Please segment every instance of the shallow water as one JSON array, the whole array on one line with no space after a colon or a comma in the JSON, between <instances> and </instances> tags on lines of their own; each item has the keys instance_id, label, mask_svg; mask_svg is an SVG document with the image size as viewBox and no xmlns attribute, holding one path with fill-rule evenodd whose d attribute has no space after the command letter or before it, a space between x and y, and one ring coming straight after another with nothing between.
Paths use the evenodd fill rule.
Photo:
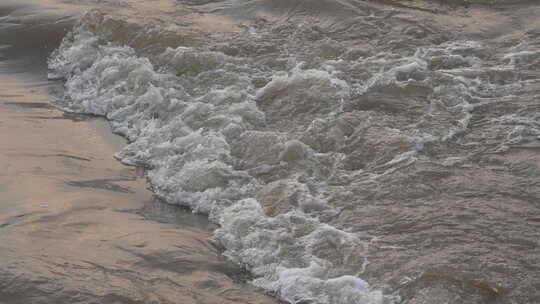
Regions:
<instances>
[{"instance_id":1,"label":"shallow water","mask_svg":"<svg viewBox=\"0 0 540 304\"><path fill-rule=\"evenodd\" d=\"M49 79L65 79L64 96L55 104L71 115L90 114L107 117L114 132L124 135L130 142L115 157L127 164L144 168L153 191L164 201L207 215L217 225L212 237L224 256L250 273L249 282L287 303L536 303L540 299L538 247L540 136L538 101L540 89L540 24L537 20L540 6L532 2L508 1L495 5L467 7L420 1L389 1L393 6L354 0L296 1L171 1L161 0L150 3L146 1L101 2L83 16L48 61ZM148 218L169 224L182 219L174 209L146 207ZM69 186L130 192L111 184L112 179L89 179Z\"/></svg>"}]
</instances>

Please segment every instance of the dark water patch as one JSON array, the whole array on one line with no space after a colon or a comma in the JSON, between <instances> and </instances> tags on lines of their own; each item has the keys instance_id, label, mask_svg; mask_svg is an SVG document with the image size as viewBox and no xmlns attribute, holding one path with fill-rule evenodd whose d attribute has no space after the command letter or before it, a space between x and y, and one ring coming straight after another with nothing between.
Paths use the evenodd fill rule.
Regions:
<instances>
[{"instance_id":1,"label":"dark water patch","mask_svg":"<svg viewBox=\"0 0 540 304\"><path fill-rule=\"evenodd\" d=\"M212 280L205 280L196 283L196 286L201 289L210 289L221 288L221 286L218 281Z\"/></svg>"},{"instance_id":2,"label":"dark water patch","mask_svg":"<svg viewBox=\"0 0 540 304\"><path fill-rule=\"evenodd\" d=\"M128 252L141 260L134 264L139 267L151 269L158 269L185 275L186 274L190 274L196 271L207 270L224 274L236 282L242 283L247 281L249 277L248 273L239 267L224 260L215 262L193 259L192 256L194 254L193 249L188 247L177 251L174 250L170 251L165 250L148 253L139 252L139 250L120 247L117 248L127 252Z\"/></svg>"},{"instance_id":3,"label":"dark water patch","mask_svg":"<svg viewBox=\"0 0 540 304\"><path fill-rule=\"evenodd\" d=\"M69 120L75 122L82 122L89 121L97 119L97 117L91 115L72 113L65 112L60 116L27 116L25 117L30 119L47 120Z\"/></svg>"},{"instance_id":4,"label":"dark water patch","mask_svg":"<svg viewBox=\"0 0 540 304\"><path fill-rule=\"evenodd\" d=\"M64 224L63 227L70 228L79 229L86 228L97 224L94 222L77 222L75 223Z\"/></svg>"},{"instance_id":5,"label":"dark water patch","mask_svg":"<svg viewBox=\"0 0 540 304\"><path fill-rule=\"evenodd\" d=\"M9 0L4 0L0 5L0 22L0 26L7 25L5 24L10 24L10 22L13 18L10 16L20 10L25 8L26 6L21 3L23 1L9 3Z\"/></svg>"},{"instance_id":6,"label":"dark water patch","mask_svg":"<svg viewBox=\"0 0 540 304\"><path fill-rule=\"evenodd\" d=\"M59 44L65 35L71 28L76 19L71 16L57 16L53 10L48 11L42 8L37 7L35 3L28 3L27 1L7 2L3 1L0 4L0 34L2 45L9 46L1 48L2 65L0 67L0 71L10 74L21 74L30 79L43 78L46 74L46 66L47 58L50 54Z\"/></svg>"},{"instance_id":7,"label":"dark water patch","mask_svg":"<svg viewBox=\"0 0 540 304\"><path fill-rule=\"evenodd\" d=\"M60 157L67 158L84 161L91 161L91 159L90 158L86 158L72 155L64 154L55 154L51 155L42 155L42 157Z\"/></svg>"},{"instance_id":8,"label":"dark water patch","mask_svg":"<svg viewBox=\"0 0 540 304\"><path fill-rule=\"evenodd\" d=\"M188 274L201 269L204 269L205 262L181 258L186 255L184 252L168 251L158 251L146 254L138 252L136 250L120 247L118 248L138 257L142 260L136 263L137 266L145 268L158 269L183 274Z\"/></svg>"},{"instance_id":9,"label":"dark water patch","mask_svg":"<svg viewBox=\"0 0 540 304\"><path fill-rule=\"evenodd\" d=\"M0 228L4 228L17 223L32 215L38 214L43 212L28 212L30 213L26 213L10 217L5 220L6 221L0 224Z\"/></svg>"},{"instance_id":10,"label":"dark water patch","mask_svg":"<svg viewBox=\"0 0 540 304\"><path fill-rule=\"evenodd\" d=\"M44 102L9 102L3 101L5 102L0 102L1 105L4 105L18 108L31 109L52 109L53 107L50 103Z\"/></svg>"},{"instance_id":11,"label":"dark water patch","mask_svg":"<svg viewBox=\"0 0 540 304\"><path fill-rule=\"evenodd\" d=\"M132 213L142 216L144 219L158 222L160 223L178 225L184 227L191 227L207 231L213 231L217 226L209 221L207 217L199 214L195 214L190 208L183 206L167 204L156 196L154 196L151 200L145 201L143 207L139 209L125 210L119 210L117 211Z\"/></svg>"},{"instance_id":12,"label":"dark water patch","mask_svg":"<svg viewBox=\"0 0 540 304\"><path fill-rule=\"evenodd\" d=\"M46 223L59 222L76 214L91 211L99 211L106 210L108 207L100 206L91 206L89 207L74 207L60 213L52 215L44 215L34 220L24 223L25 226L27 224L32 225L42 223ZM43 211L39 213L44 213Z\"/></svg>"},{"instance_id":13,"label":"dark water patch","mask_svg":"<svg viewBox=\"0 0 540 304\"><path fill-rule=\"evenodd\" d=\"M128 187L124 187L114 183L115 182L129 181L133 181L135 179L121 178L117 178L113 179L100 179L81 181L69 181L64 184L74 187L83 188L89 188L116 192L123 193L133 193L135 192Z\"/></svg>"},{"instance_id":14,"label":"dark water patch","mask_svg":"<svg viewBox=\"0 0 540 304\"><path fill-rule=\"evenodd\" d=\"M54 154L38 154L26 153L20 154L16 154L18 156L36 157L41 158L57 157L72 159L82 161L90 161L93 159L78 156L60 153ZM15 155L15 154L8 154L6 155L11 155L15 156Z\"/></svg>"}]
</instances>

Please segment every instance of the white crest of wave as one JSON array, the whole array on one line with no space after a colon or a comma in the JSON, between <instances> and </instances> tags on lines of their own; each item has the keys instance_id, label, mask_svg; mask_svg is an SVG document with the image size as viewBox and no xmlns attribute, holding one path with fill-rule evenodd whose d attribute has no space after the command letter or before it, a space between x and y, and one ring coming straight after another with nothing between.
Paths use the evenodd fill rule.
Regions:
<instances>
[{"instance_id":1,"label":"white crest of wave","mask_svg":"<svg viewBox=\"0 0 540 304\"><path fill-rule=\"evenodd\" d=\"M262 185L255 175L261 172L260 164L274 169L286 163L304 166L324 158L299 141L280 137L279 133L272 133L276 141L277 155L262 160L258 150L244 150L244 162L232 153L243 138L254 139L252 131L265 124L266 114L258 108L255 100L278 94L285 89L297 86L307 88L316 87L341 100L349 95L347 84L326 71L293 69L288 76L276 76L263 88L257 91L251 83L251 72L239 67L240 59L234 59L218 52L203 52L184 47L169 49L157 60L164 69L159 73L149 59L138 57L132 48L101 44L98 38L80 28L68 37L49 62L51 78L66 78L65 98L62 105L65 110L106 116L110 121L114 131L125 135L131 142L116 156L124 163L149 167L148 177L157 194L171 203L187 205L197 212L206 213L222 226L215 232L215 238L223 244L228 258L249 270L254 276L253 283L274 293L283 300L292 303L306 302L323 304L382 303L385 298L380 291L370 289L367 283L350 272L346 265L352 260L361 266L365 261L366 243L353 233L345 232L320 222L317 216L326 212L335 212L326 202L304 186L299 186L298 207L272 217L267 215L261 203L254 198L257 191ZM313 111L328 105L311 104ZM258 170L250 165L251 158Z\"/></svg>"}]
</instances>

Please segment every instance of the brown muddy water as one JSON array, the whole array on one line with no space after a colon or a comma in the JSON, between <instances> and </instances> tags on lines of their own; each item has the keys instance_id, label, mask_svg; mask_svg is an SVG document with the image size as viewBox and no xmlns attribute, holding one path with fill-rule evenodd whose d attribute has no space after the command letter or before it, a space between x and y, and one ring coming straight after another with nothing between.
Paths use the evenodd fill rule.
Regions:
<instances>
[{"instance_id":1,"label":"brown muddy water","mask_svg":"<svg viewBox=\"0 0 540 304\"><path fill-rule=\"evenodd\" d=\"M197 303L408 304L540 304L540 3L533 1L499 1L462 5L457 1L263 0L158 0L146 1L4 0L0 5L0 267L0 303Z\"/></svg>"}]
</instances>

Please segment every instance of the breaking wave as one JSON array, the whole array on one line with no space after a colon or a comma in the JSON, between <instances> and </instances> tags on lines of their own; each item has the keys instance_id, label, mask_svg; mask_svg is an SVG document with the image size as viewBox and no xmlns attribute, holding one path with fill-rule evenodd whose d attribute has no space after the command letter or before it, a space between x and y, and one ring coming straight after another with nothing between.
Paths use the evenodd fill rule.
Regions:
<instances>
[{"instance_id":1,"label":"breaking wave","mask_svg":"<svg viewBox=\"0 0 540 304\"><path fill-rule=\"evenodd\" d=\"M294 52L261 58L223 48L211 49L186 45L143 57L135 48L108 39L83 23L67 36L60 47L49 60L50 78L66 80L64 99L58 103L66 111L106 116L114 131L125 136L130 143L115 156L124 163L147 168L149 181L155 193L170 203L188 206L196 212L204 213L220 225L214 235L224 249L227 258L250 271L253 283L289 303L343 304L348 303L398 303L399 296L383 293L384 286L371 286L361 278L369 262L367 253L374 238L360 231L351 229L340 217L349 206L348 202L362 182L377 183L378 179L415 162L420 152L441 148L468 129L474 109L519 91L525 81L513 68L526 60L539 60L538 52L521 52L508 54L495 64L482 57L485 46L475 41L446 42L435 46L420 47L410 55L405 56L389 52L372 54L367 50L346 51L322 46L317 56L306 58ZM497 149L505 150L525 136L540 136L540 128L532 122L511 115L500 118L500 127L516 125Z\"/></svg>"}]
</instances>

